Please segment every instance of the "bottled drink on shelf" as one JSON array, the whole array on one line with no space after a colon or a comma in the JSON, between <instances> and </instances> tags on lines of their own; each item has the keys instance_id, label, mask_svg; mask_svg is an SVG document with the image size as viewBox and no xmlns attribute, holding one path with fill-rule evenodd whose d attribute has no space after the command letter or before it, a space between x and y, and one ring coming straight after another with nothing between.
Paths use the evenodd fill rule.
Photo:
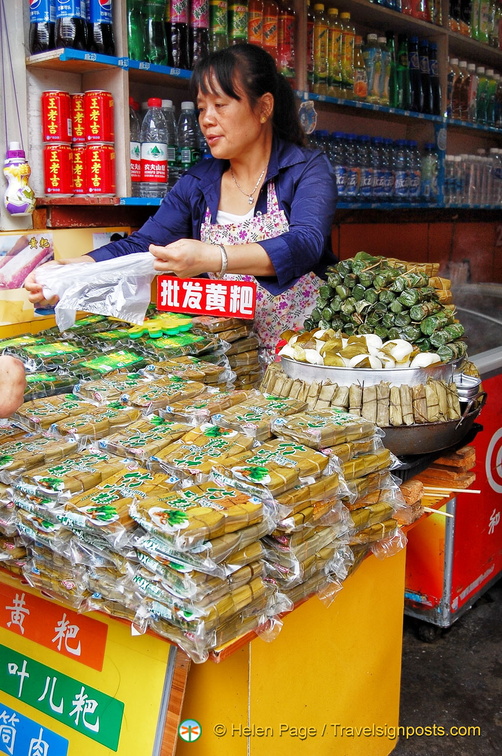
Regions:
<instances>
[{"instance_id":1,"label":"bottled drink on shelf","mask_svg":"<svg viewBox=\"0 0 502 756\"><path fill-rule=\"evenodd\" d=\"M477 40L485 44L489 44L490 32L490 8L491 4L490 0L479 0L479 9L478 32Z\"/></svg>"},{"instance_id":2,"label":"bottled drink on shelf","mask_svg":"<svg viewBox=\"0 0 502 756\"><path fill-rule=\"evenodd\" d=\"M131 96L129 99L129 117L130 139L130 166L131 188L131 196L136 197L140 197L141 167L141 123L139 115L139 105Z\"/></svg>"},{"instance_id":3,"label":"bottled drink on shelf","mask_svg":"<svg viewBox=\"0 0 502 756\"><path fill-rule=\"evenodd\" d=\"M467 102L466 93L464 89L464 83L467 76L467 62L463 60L458 63L458 74L454 82L452 98L452 116L454 119L467 120Z\"/></svg>"},{"instance_id":4,"label":"bottled drink on shelf","mask_svg":"<svg viewBox=\"0 0 502 756\"><path fill-rule=\"evenodd\" d=\"M293 88L296 86L295 37L296 27L296 14L291 0L283 0L279 8L278 47L278 69L288 80Z\"/></svg>"},{"instance_id":5,"label":"bottled drink on shelf","mask_svg":"<svg viewBox=\"0 0 502 756\"><path fill-rule=\"evenodd\" d=\"M353 199L358 196L360 180L360 167L356 150L356 134L346 134L345 139L345 166L346 170L345 189L344 195L346 198Z\"/></svg>"},{"instance_id":6,"label":"bottled drink on shelf","mask_svg":"<svg viewBox=\"0 0 502 756\"><path fill-rule=\"evenodd\" d=\"M427 142L424 146L424 150L422 154L421 165L421 180L420 197L423 202L437 202L438 196L438 182L439 160L436 148L433 142Z\"/></svg>"},{"instance_id":7,"label":"bottled drink on shelf","mask_svg":"<svg viewBox=\"0 0 502 756\"><path fill-rule=\"evenodd\" d=\"M177 125L177 154L178 168L182 173L198 162L199 156L196 121L194 103L189 101L181 102L181 110Z\"/></svg>"},{"instance_id":8,"label":"bottled drink on shelf","mask_svg":"<svg viewBox=\"0 0 502 756\"><path fill-rule=\"evenodd\" d=\"M248 7L248 42L259 46L263 46L263 20L264 0L249 0Z\"/></svg>"},{"instance_id":9,"label":"bottled drink on shelf","mask_svg":"<svg viewBox=\"0 0 502 756\"><path fill-rule=\"evenodd\" d=\"M353 96L355 100L366 101L368 97L368 84L367 73L362 51L362 47L363 41L361 36L356 35L355 39L354 56L354 75Z\"/></svg>"},{"instance_id":10,"label":"bottled drink on shelf","mask_svg":"<svg viewBox=\"0 0 502 756\"><path fill-rule=\"evenodd\" d=\"M406 35L399 35L398 42L398 48L396 66L396 80L397 100L396 107L405 110L409 110L411 101L410 77L410 73L408 55L408 41Z\"/></svg>"},{"instance_id":11,"label":"bottled drink on shelf","mask_svg":"<svg viewBox=\"0 0 502 756\"><path fill-rule=\"evenodd\" d=\"M145 40L144 33L145 27L144 10L144 4L142 0L127 0L127 30L128 54L129 58L140 61L145 60Z\"/></svg>"},{"instance_id":12,"label":"bottled drink on shelf","mask_svg":"<svg viewBox=\"0 0 502 756\"><path fill-rule=\"evenodd\" d=\"M477 123L483 124L487 123L488 88L488 79L486 75L486 71L484 66L478 66L476 69L477 84L476 103L475 107L476 107L474 119Z\"/></svg>"},{"instance_id":13,"label":"bottled drink on shelf","mask_svg":"<svg viewBox=\"0 0 502 756\"><path fill-rule=\"evenodd\" d=\"M443 196L444 204L449 206L455 203L455 183L456 179L455 172L455 163L453 155L449 154L445 156L444 167Z\"/></svg>"},{"instance_id":14,"label":"bottled drink on shelf","mask_svg":"<svg viewBox=\"0 0 502 756\"><path fill-rule=\"evenodd\" d=\"M69 48L81 50L87 50L87 35L85 5L81 4L79 0L72 0L63 4L57 3L56 10L55 42L56 48Z\"/></svg>"},{"instance_id":15,"label":"bottled drink on shelf","mask_svg":"<svg viewBox=\"0 0 502 756\"><path fill-rule=\"evenodd\" d=\"M394 158L393 141L389 138L383 138L382 143L380 160L384 177L385 177L383 201L392 201L394 195L395 179L395 169Z\"/></svg>"},{"instance_id":16,"label":"bottled drink on shelf","mask_svg":"<svg viewBox=\"0 0 502 756\"><path fill-rule=\"evenodd\" d=\"M458 63L459 63L458 58L452 57L448 59L448 64L446 84L446 102L445 117L451 118L456 117L454 114L454 108L453 95L456 81L460 73Z\"/></svg>"},{"instance_id":17,"label":"bottled drink on shelf","mask_svg":"<svg viewBox=\"0 0 502 756\"><path fill-rule=\"evenodd\" d=\"M209 10L210 14L210 19L209 42L211 52L223 49L228 46L228 7L227 0L210 0Z\"/></svg>"},{"instance_id":18,"label":"bottled drink on shelf","mask_svg":"<svg viewBox=\"0 0 502 756\"><path fill-rule=\"evenodd\" d=\"M448 26L450 30L456 32L460 32L461 5L461 0L449 0L449 15Z\"/></svg>"},{"instance_id":19,"label":"bottled drink on shelf","mask_svg":"<svg viewBox=\"0 0 502 756\"><path fill-rule=\"evenodd\" d=\"M374 166L371 159L370 150L370 136L359 136L356 140L356 152L358 160L360 176L358 196L361 200L369 202L373 199L373 186Z\"/></svg>"},{"instance_id":20,"label":"bottled drink on shelf","mask_svg":"<svg viewBox=\"0 0 502 756\"><path fill-rule=\"evenodd\" d=\"M466 120L472 122L476 122L477 95L478 77L476 71L476 65L473 63L467 63L467 75L464 80L463 84L462 107L463 111L466 115Z\"/></svg>"},{"instance_id":21,"label":"bottled drink on shelf","mask_svg":"<svg viewBox=\"0 0 502 756\"><path fill-rule=\"evenodd\" d=\"M440 115L442 107L442 96L439 72L439 66L437 54L437 44L432 41L429 45L429 69L431 92L431 113L434 115Z\"/></svg>"},{"instance_id":22,"label":"bottled drink on shelf","mask_svg":"<svg viewBox=\"0 0 502 756\"><path fill-rule=\"evenodd\" d=\"M370 103L380 103L381 81L381 48L378 43L378 38L377 34L371 33L367 35L367 42L364 49L364 58L367 76L367 98Z\"/></svg>"},{"instance_id":23,"label":"bottled drink on shelf","mask_svg":"<svg viewBox=\"0 0 502 756\"><path fill-rule=\"evenodd\" d=\"M419 56L420 74L422 97L422 104L421 113L430 114L433 112L432 107L432 90L430 72L429 49L429 45L427 40L421 39L419 43Z\"/></svg>"},{"instance_id":24,"label":"bottled drink on shelf","mask_svg":"<svg viewBox=\"0 0 502 756\"><path fill-rule=\"evenodd\" d=\"M328 30L328 22L326 17L324 4L317 3L313 6L314 14L313 44L314 66L314 87L313 91L317 94L326 95L328 91L328 41L329 37Z\"/></svg>"},{"instance_id":25,"label":"bottled drink on shelf","mask_svg":"<svg viewBox=\"0 0 502 756\"><path fill-rule=\"evenodd\" d=\"M189 44L189 58L190 68L193 68L196 62L202 58L206 57L209 52L209 0L191 0L190 5Z\"/></svg>"},{"instance_id":26,"label":"bottled drink on shelf","mask_svg":"<svg viewBox=\"0 0 502 756\"><path fill-rule=\"evenodd\" d=\"M490 68L486 70L487 84L487 96L486 119L487 125L495 127L497 122L496 113L496 102L497 86L498 82L494 70Z\"/></svg>"},{"instance_id":27,"label":"bottled drink on shelf","mask_svg":"<svg viewBox=\"0 0 502 756\"><path fill-rule=\"evenodd\" d=\"M141 127L141 173L140 196L146 198L164 197L168 187L167 142L168 138L166 121L162 109L162 101L158 98L149 98L148 103L148 109L144 116Z\"/></svg>"},{"instance_id":28,"label":"bottled drink on shelf","mask_svg":"<svg viewBox=\"0 0 502 756\"><path fill-rule=\"evenodd\" d=\"M29 50L32 55L54 49L55 45L55 32L56 10L55 0L38 0L38 2L30 2Z\"/></svg>"},{"instance_id":29,"label":"bottled drink on shelf","mask_svg":"<svg viewBox=\"0 0 502 756\"><path fill-rule=\"evenodd\" d=\"M173 66L180 69L189 69L190 65L189 52L189 35L188 31L189 15L189 4L188 0L168 0L170 3L170 18L171 30L170 47Z\"/></svg>"},{"instance_id":30,"label":"bottled drink on shelf","mask_svg":"<svg viewBox=\"0 0 502 756\"><path fill-rule=\"evenodd\" d=\"M496 74L495 77L497 81L497 87L495 103L495 126L499 128L502 127L502 77L500 74Z\"/></svg>"},{"instance_id":31,"label":"bottled drink on shelf","mask_svg":"<svg viewBox=\"0 0 502 756\"><path fill-rule=\"evenodd\" d=\"M328 95L338 97L342 96L342 25L338 18L338 9L331 6L328 10Z\"/></svg>"},{"instance_id":32,"label":"bottled drink on shelf","mask_svg":"<svg viewBox=\"0 0 502 756\"><path fill-rule=\"evenodd\" d=\"M489 152L492 162L491 166L492 182L492 191L491 204L500 206L502 202L502 150L499 148L490 148Z\"/></svg>"},{"instance_id":33,"label":"bottled drink on shelf","mask_svg":"<svg viewBox=\"0 0 502 756\"><path fill-rule=\"evenodd\" d=\"M460 0L459 28L459 32L465 36L471 36L471 0Z\"/></svg>"},{"instance_id":34,"label":"bottled drink on shelf","mask_svg":"<svg viewBox=\"0 0 502 756\"><path fill-rule=\"evenodd\" d=\"M307 45L306 56L307 82L309 91L314 92L314 14L311 5L310 0L307 0Z\"/></svg>"},{"instance_id":35,"label":"bottled drink on shelf","mask_svg":"<svg viewBox=\"0 0 502 756\"><path fill-rule=\"evenodd\" d=\"M346 182L345 149L345 144L344 139L346 135L342 132L334 132L331 134L329 159L333 167L336 179L338 197L343 198L345 194Z\"/></svg>"},{"instance_id":36,"label":"bottled drink on shelf","mask_svg":"<svg viewBox=\"0 0 502 756\"><path fill-rule=\"evenodd\" d=\"M168 65L168 60L167 51L168 47L166 34L165 21L165 0L145 0L144 4L145 10L145 60L151 63L162 65Z\"/></svg>"},{"instance_id":37,"label":"bottled drink on shelf","mask_svg":"<svg viewBox=\"0 0 502 756\"><path fill-rule=\"evenodd\" d=\"M471 32L471 37L476 40L479 40L479 24L480 8L481 0L471 0L471 16L470 20Z\"/></svg>"},{"instance_id":38,"label":"bottled drink on shelf","mask_svg":"<svg viewBox=\"0 0 502 756\"><path fill-rule=\"evenodd\" d=\"M276 0L264 0L263 21L263 47L277 62L278 56L278 36L279 14L279 6Z\"/></svg>"},{"instance_id":39,"label":"bottled drink on shelf","mask_svg":"<svg viewBox=\"0 0 502 756\"><path fill-rule=\"evenodd\" d=\"M415 18L425 21L428 21L427 14L427 5L426 0L412 0L412 11L411 15Z\"/></svg>"},{"instance_id":40,"label":"bottled drink on shelf","mask_svg":"<svg viewBox=\"0 0 502 756\"><path fill-rule=\"evenodd\" d=\"M379 137L373 137L370 139L369 152L370 162L373 168L372 185L371 200L374 202L383 202L385 198L385 168L383 164L383 138Z\"/></svg>"},{"instance_id":41,"label":"bottled drink on shelf","mask_svg":"<svg viewBox=\"0 0 502 756\"><path fill-rule=\"evenodd\" d=\"M410 110L420 113L423 112L423 95L421 77L419 51L418 37L414 36L409 38L408 52L409 66L410 88L411 95Z\"/></svg>"},{"instance_id":42,"label":"bottled drink on shelf","mask_svg":"<svg viewBox=\"0 0 502 756\"><path fill-rule=\"evenodd\" d=\"M409 169L408 152L406 140L396 140L394 143L394 173L395 179L393 196L395 201L400 203L408 201L409 179Z\"/></svg>"},{"instance_id":43,"label":"bottled drink on shelf","mask_svg":"<svg viewBox=\"0 0 502 756\"><path fill-rule=\"evenodd\" d=\"M167 151L168 173L168 188L172 188L176 182L178 178L177 145L177 127L174 106L172 100L162 100L162 111L166 120L167 134Z\"/></svg>"},{"instance_id":44,"label":"bottled drink on shelf","mask_svg":"<svg viewBox=\"0 0 502 756\"><path fill-rule=\"evenodd\" d=\"M229 44L234 44L248 41L247 40L248 10L247 0L230 0L228 6L228 26Z\"/></svg>"},{"instance_id":45,"label":"bottled drink on shelf","mask_svg":"<svg viewBox=\"0 0 502 756\"><path fill-rule=\"evenodd\" d=\"M488 43L491 47L498 48L499 46L500 21L502 14L502 8L499 0L491 0L490 11L490 15L489 36Z\"/></svg>"},{"instance_id":46,"label":"bottled drink on shelf","mask_svg":"<svg viewBox=\"0 0 502 756\"><path fill-rule=\"evenodd\" d=\"M353 92L354 70L354 55L355 29L351 22L351 17L349 12L341 12L340 17L342 25L342 86L346 97L351 98Z\"/></svg>"},{"instance_id":47,"label":"bottled drink on shelf","mask_svg":"<svg viewBox=\"0 0 502 756\"><path fill-rule=\"evenodd\" d=\"M413 140L409 140L407 143L409 171L408 172L408 201L413 202L420 199L421 179L421 157L417 142Z\"/></svg>"},{"instance_id":48,"label":"bottled drink on shelf","mask_svg":"<svg viewBox=\"0 0 502 756\"><path fill-rule=\"evenodd\" d=\"M115 45L113 29L112 4L112 0L88 0L87 9L87 26L88 48L91 51L111 56L115 56Z\"/></svg>"},{"instance_id":49,"label":"bottled drink on shelf","mask_svg":"<svg viewBox=\"0 0 502 756\"><path fill-rule=\"evenodd\" d=\"M387 47L389 51L390 72L389 75L389 106L394 108L399 107L398 102L398 86L396 70L396 58L395 41L393 32L387 32L386 36L387 42Z\"/></svg>"},{"instance_id":50,"label":"bottled drink on shelf","mask_svg":"<svg viewBox=\"0 0 502 756\"><path fill-rule=\"evenodd\" d=\"M380 36L377 40L380 50L381 63L380 86L380 104L387 106L390 104L390 89L391 67L391 55L386 36Z\"/></svg>"}]
</instances>

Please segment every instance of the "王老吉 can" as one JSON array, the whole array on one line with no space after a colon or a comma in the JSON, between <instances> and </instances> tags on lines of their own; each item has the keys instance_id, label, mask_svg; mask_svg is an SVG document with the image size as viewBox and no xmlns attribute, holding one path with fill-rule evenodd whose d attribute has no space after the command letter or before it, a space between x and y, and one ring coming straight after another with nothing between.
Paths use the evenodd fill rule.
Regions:
<instances>
[{"instance_id":1,"label":"\u738b\u8001\u5409 can","mask_svg":"<svg viewBox=\"0 0 502 756\"><path fill-rule=\"evenodd\" d=\"M43 91L41 96L42 116L42 141L46 143L71 144L72 139L71 97L69 93L65 91L55 90Z\"/></svg>"},{"instance_id":2,"label":"\u738b\u8001\u5409 can","mask_svg":"<svg viewBox=\"0 0 502 756\"><path fill-rule=\"evenodd\" d=\"M74 194L86 194L86 176L85 172L86 162L85 158L87 145L83 144L74 144L72 148L72 162L73 184L73 188Z\"/></svg>"},{"instance_id":3,"label":"\u738b\u8001\u5409 can","mask_svg":"<svg viewBox=\"0 0 502 756\"><path fill-rule=\"evenodd\" d=\"M114 142L114 101L111 93L103 90L91 90L84 93L84 110L85 140L88 144L90 142L103 143L110 143Z\"/></svg>"},{"instance_id":4,"label":"\u738b\u8001\u5409 can","mask_svg":"<svg viewBox=\"0 0 502 756\"><path fill-rule=\"evenodd\" d=\"M69 197L73 195L72 154L72 147L68 144L49 144L44 146L44 172L45 194L50 195L56 195L60 197Z\"/></svg>"},{"instance_id":5,"label":"\u738b\u8001\u5409 can","mask_svg":"<svg viewBox=\"0 0 502 756\"><path fill-rule=\"evenodd\" d=\"M100 144L87 144L85 148L84 158L85 166L85 194L105 196L114 196L116 191L115 170L115 147L110 144L102 143Z\"/></svg>"},{"instance_id":6,"label":"\u738b\u8001\u5409 can","mask_svg":"<svg viewBox=\"0 0 502 756\"><path fill-rule=\"evenodd\" d=\"M86 135L84 119L84 93L71 93L72 139L73 144L82 144L86 142Z\"/></svg>"}]
</instances>

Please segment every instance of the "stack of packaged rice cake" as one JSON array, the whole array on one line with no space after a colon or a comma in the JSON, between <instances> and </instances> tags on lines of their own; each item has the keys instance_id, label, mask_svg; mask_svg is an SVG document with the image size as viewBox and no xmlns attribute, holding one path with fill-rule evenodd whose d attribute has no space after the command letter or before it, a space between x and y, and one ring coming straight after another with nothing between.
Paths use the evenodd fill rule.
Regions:
<instances>
[{"instance_id":1,"label":"stack of packaged rice cake","mask_svg":"<svg viewBox=\"0 0 502 756\"><path fill-rule=\"evenodd\" d=\"M9 484L9 475L5 471L13 462L16 448L15 443L24 435L23 431L5 420L0 427L0 566L16 574L20 574L26 560L27 553L23 540L19 537L16 525L17 521L15 507L12 498L12 492Z\"/></svg>"},{"instance_id":2,"label":"stack of packaged rice cake","mask_svg":"<svg viewBox=\"0 0 502 756\"><path fill-rule=\"evenodd\" d=\"M225 345L225 352L229 365L235 376L234 388L246 389L258 387L263 375L263 367L258 353L259 341L254 331L254 321L236 318L217 318L208 316L194 317L194 328L216 335Z\"/></svg>"}]
</instances>

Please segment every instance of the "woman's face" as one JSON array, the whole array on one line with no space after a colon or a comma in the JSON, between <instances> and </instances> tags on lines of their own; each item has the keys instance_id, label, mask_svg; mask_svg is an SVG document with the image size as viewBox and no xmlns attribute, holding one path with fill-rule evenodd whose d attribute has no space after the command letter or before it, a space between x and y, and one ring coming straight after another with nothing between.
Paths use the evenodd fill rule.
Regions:
<instances>
[{"instance_id":1,"label":"woman's face","mask_svg":"<svg viewBox=\"0 0 502 756\"><path fill-rule=\"evenodd\" d=\"M217 158L231 160L243 156L256 141L263 130L263 124L260 120L265 114L264 103L260 100L253 108L248 97L241 89L236 87L237 93L241 96L240 100L230 97L222 91L214 77L209 80L208 92L204 93L200 91L197 98L197 105L199 112L199 124L213 156Z\"/></svg>"}]
</instances>

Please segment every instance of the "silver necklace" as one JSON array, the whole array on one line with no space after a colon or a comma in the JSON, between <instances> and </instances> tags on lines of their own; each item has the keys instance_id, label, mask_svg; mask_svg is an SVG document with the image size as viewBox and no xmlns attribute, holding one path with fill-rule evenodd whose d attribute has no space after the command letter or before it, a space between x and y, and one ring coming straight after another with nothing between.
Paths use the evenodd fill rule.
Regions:
<instances>
[{"instance_id":1,"label":"silver necklace","mask_svg":"<svg viewBox=\"0 0 502 756\"><path fill-rule=\"evenodd\" d=\"M248 204L252 205L254 201L254 195L259 186L264 175L266 170L266 166L262 171L251 193L244 191L239 184L234 174L232 166L230 166L230 170L232 178L236 186L241 193L248 198Z\"/></svg>"}]
</instances>

